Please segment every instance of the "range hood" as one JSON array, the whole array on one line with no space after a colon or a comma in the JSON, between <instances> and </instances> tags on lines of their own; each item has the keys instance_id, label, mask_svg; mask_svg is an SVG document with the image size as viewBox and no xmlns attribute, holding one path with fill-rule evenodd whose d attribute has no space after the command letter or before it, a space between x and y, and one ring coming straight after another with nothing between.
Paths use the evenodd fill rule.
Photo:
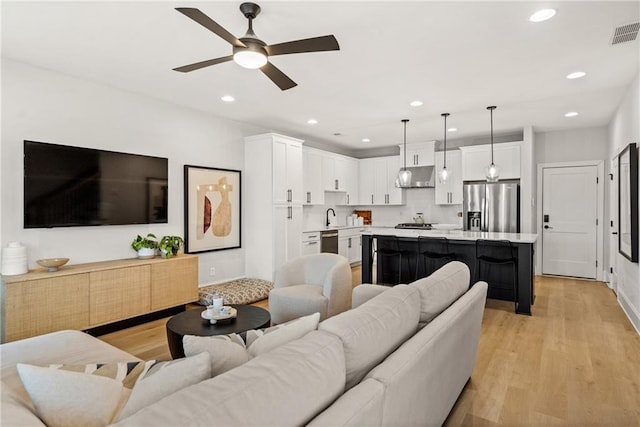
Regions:
<instances>
[{"instance_id":1,"label":"range hood","mask_svg":"<svg viewBox=\"0 0 640 427\"><path fill-rule=\"evenodd\" d=\"M407 170L411 171L411 181L409 186L404 186L401 188L431 188L435 187L434 170L434 166L422 166L418 167L407 167Z\"/></svg>"}]
</instances>

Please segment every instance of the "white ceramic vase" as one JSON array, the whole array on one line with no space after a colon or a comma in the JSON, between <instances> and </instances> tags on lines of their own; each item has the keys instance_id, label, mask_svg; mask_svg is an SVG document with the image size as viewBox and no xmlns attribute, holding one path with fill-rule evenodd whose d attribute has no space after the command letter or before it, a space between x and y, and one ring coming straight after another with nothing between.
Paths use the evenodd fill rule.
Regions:
<instances>
[{"instance_id":1,"label":"white ceramic vase","mask_svg":"<svg viewBox=\"0 0 640 427\"><path fill-rule=\"evenodd\" d=\"M151 258L155 257L156 253L156 249L152 248L141 248L137 251L138 257L138 258L145 259Z\"/></svg>"}]
</instances>

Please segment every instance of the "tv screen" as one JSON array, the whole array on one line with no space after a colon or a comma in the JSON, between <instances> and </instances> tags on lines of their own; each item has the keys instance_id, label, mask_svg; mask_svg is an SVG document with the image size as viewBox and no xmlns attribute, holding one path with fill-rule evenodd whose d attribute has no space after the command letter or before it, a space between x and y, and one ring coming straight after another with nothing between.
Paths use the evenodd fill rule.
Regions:
<instances>
[{"instance_id":1,"label":"tv screen","mask_svg":"<svg viewBox=\"0 0 640 427\"><path fill-rule=\"evenodd\" d=\"M24 140L24 228L30 228L167 223L168 191L168 159L164 158L37 142Z\"/></svg>"}]
</instances>

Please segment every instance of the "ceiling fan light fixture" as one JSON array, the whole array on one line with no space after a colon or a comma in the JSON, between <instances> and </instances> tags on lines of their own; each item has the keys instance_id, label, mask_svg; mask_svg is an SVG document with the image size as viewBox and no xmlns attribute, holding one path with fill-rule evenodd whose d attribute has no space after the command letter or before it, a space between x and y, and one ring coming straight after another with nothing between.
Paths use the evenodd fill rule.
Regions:
<instances>
[{"instance_id":1,"label":"ceiling fan light fixture","mask_svg":"<svg viewBox=\"0 0 640 427\"><path fill-rule=\"evenodd\" d=\"M256 50L246 49L238 50L233 54L234 62L243 67L249 69L259 69L267 63L267 58L266 54Z\"/></svg>"}]
</instances>

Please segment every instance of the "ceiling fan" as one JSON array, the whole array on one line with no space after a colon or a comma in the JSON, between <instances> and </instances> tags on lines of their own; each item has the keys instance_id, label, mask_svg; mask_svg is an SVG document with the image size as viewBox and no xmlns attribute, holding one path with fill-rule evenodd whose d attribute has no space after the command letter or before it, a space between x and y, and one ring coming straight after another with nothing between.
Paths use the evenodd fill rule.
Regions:
<instances>
[{"instance_id":1,"label":"ceiling fan","mask_svg":"<svg viewBox=\"0 0 640 427\"><path fill-rule=\"evenodd\" d=\"M286 90L298 85L269 61L267 57L271 56L300 53L339 50L337 39L332 35L310 38L276 44L268 45L257 37L253 31L252 22L262 9L255 3L241 3L240 10L248 20L248 30L243 37L237 38L198 9L194 8L176 8L176 10L203 26L231 44L233 48L233 54L228 56L203 61L192 64L174 68L175 71L188 72L232 60L245 68L256 69L258 68L282 90Z\"/></svg>"}]
</instances>

